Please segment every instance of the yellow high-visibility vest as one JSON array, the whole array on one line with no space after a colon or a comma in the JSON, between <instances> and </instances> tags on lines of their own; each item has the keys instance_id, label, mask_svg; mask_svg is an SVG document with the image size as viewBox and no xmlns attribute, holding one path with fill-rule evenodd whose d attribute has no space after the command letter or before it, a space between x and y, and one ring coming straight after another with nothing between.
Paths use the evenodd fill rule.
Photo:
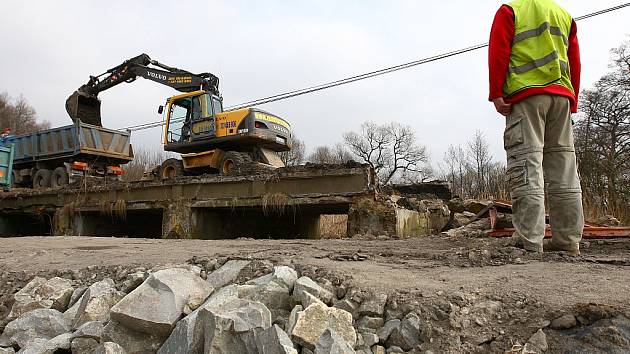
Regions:
<instances>
[{"instance_id":1,"label":"yellow high-visibility vest","mask_svg":"<svg viewBox=\"0 0 630 354\"><path fill-rule=\"evenodd\" d=\"M509 67L506 80L503 89L506 96L511 96L527 88L544 87L554 84L563 86L575 93L571 82L570 69L568 58L568 39L573 21L568 12L551 0L516 0L507 5L513 9L515 16L515 35L513 40Z\"/></svg>"}]
</instances>

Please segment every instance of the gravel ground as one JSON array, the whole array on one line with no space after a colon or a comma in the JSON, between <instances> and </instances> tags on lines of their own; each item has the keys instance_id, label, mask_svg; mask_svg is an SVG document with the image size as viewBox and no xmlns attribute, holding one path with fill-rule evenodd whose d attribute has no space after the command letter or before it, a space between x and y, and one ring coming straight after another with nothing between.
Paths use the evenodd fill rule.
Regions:
<instances>
[{"instance_id":1,"label":"gravel ground","mask_svg":"<svg viewBox=\"0 0 630 354\"><path fill-rule=\"evenodd\" d=\"M390 294L388 307L419 313L427 327L427 340L418 351L484 352L522 352L520 346L542 327L551 352L630 352L630 256L630 240L602 240L582 243L583 255L573 259L561 253L530 254L510 246L509 240L455 236L432 236L405 240L258 240L244 239L215 241L72 237L32 237L0 239L0 320L5 317L12 303L12 294L36 275L69 277L81 282L92 282L107 276L114 278L121 269L183 263L207 264L221 260L241 258L263 261L267 263L292 265L302 273L338 288L357 288ZM566 314L577 317L577 324L567 329L553 329L553 320Z\"/></svg>"}]
</instances>

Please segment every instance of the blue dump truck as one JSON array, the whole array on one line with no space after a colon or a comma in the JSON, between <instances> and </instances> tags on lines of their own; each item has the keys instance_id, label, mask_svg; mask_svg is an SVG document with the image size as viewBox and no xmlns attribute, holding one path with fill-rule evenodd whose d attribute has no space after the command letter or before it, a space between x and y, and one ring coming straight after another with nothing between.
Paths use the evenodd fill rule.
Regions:
<instances>
[{"instance_id":1,"label":"blue dump truck","mask_svg":"<svg viewBox=\"0 0 630 354\"><path fill-rule=\"evenodd\" d=\"M14 187L31 188L37 189L62 186L76 181L84 177L119 179L123 173L122 165L127 163L133 159L133 151L130 142L130 132L108 129L98 126L87 124L77 120L75 124L32 133L4 138L0 145L7 149L12 145L13 155L12 174L10 182ZM1 152L0 159L5 156L7 152Z\"/></svg>"}]
</instances>

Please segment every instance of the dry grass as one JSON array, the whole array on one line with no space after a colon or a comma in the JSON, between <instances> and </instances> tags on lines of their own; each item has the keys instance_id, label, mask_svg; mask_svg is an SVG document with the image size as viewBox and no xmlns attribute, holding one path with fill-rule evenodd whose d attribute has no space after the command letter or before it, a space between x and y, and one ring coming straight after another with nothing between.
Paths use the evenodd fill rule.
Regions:
<instances>
[{"instance_id":1,"label":"dry grass","mask_svg":"<svg viewBox=\"0 0 630 354\"><path fill-rule=\"evenodd\" d=\"M295 208L290 197L285 194L281 193L274 193L272 194L267 194L263 195L262 200L262 209L265 216L272 214L281 216L285 213L287 208L291 208L295 215Z\"/></svg>"},{"instance_id":2,"label":"dry grass","mask_svg":"<svg viewBox=\"0 0 630 354\"><path fill-rule=\"evenodd\" d=\"M584 202L584 211L586 220L594 221L603 216L611 215L621 222L621 224L626 226L630 225L630 207L626 205L627 206L620 206L615 208L611 207L603 207L600 203L590 202L586 199Z\"/></svg>"},{"instance_id":3,"label":"dry grass","mask_svg":"<svg viewBox=\"0 0 630 354\"><path fill-rule=\"evenodd\" d=\"M320 215L320 223L319 225L321 238L328 239L336 239L345 238L347 234L347 228L348 214L337 214L335 215Z\"/></svg>"},{"instance_id":4,"label":"dry grass","mask_svg":"<svg viewBox=\"0 0 630 354\"><path fill-rule=\"evenodd\" d=\"M100 215L107 216L113 219L115 218L122 221L126 221L127 211L126 206L126 202L123 200L118 200L114 203L107 202L105 201L101 201L100 206Z\"/></svg>"}]
</instances>

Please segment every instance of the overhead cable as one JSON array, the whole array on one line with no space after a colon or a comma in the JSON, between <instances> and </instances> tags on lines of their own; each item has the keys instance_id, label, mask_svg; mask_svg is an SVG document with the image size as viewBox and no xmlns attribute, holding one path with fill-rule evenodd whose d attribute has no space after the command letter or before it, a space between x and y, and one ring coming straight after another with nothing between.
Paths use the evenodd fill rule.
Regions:
<instances>
[{"instance_id":1,"label":"overhead cable","mask_svg":"<svg viewBox=\"0 0 630 354\"><path fill-rule=\"evenodd\" d=\"M417 60L369 72L322 84L278 94L258 99L227 107L226 110L232 110L270 103L335 87L370 78L394 72L424 64L437 61L488 47L488 42L461 49ZM612 12L630 6L629 2L578 17L573 20L579 21ZM120 130L128 130L133 131L147 129L161 126L165 123L162 121L152 122L128 127Z\"/></svg>"}]
</instances>

